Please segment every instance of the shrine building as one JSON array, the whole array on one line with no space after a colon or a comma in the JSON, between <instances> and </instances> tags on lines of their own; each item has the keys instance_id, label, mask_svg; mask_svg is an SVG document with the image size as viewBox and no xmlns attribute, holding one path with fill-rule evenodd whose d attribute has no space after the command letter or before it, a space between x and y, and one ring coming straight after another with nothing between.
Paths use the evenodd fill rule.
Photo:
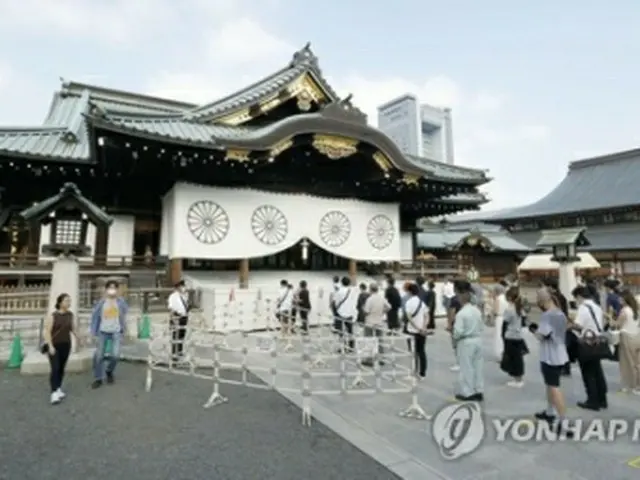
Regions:
<instances>
[{"instance_id":1,"label":"shrine building","mask_svg":"<svg viewBox=\"0 0 640 480\"><path fill-rule=\"evenodd\" d=\"M598 275L607 275L611 273L624 277L626 284L640 285L640 195L637 190L640 183L640 148L591 158L574 161L569 164L566 177L546 195L530 205L491 212L477 212L458 216L448 217L448 221L459 228L480 222L500 226L504 234L508 234L516 241L534 250L543 230L562 228L585 227L585 234L590 244L582 249L592 254L602 267Z\"/></svg>"},{"instance_id":2,"label":"shrine building","mask_svg":"<svg viewBox=\"0 0 640 480\"><path fill-rule=\"evenodd\" d=\"M115 219L109 228L98 232L90 227L86 240L92 254L82 262L107 271L126 264L131 269L152 263L165 265L171 281L181 278L186 270L237 270L241 286L247 286L251 270L344 270L355 276L359 263L392 262L415 255L417 219L476 209L487 200L478 189L489 181L486 172L404 154L385 134L368 124L366 116L352 103L351 96L340 98L324 77L316 57L308 45L296 53L287 65L265 78L222 99L200 105L66 81L54 95L43 125L0 129L0 268L45 268L50 259L42 255L42 245L49 242L47 226L32 232L16 214L40 199L56 194L65 183L73 182L84 195Z\"/></svg>"}]
</instances>

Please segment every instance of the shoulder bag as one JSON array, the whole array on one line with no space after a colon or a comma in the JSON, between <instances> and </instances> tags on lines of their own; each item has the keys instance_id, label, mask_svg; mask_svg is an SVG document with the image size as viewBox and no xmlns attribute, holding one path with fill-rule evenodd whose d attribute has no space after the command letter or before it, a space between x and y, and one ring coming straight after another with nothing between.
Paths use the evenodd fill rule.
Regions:
<instances>
[{"instance_id":1,"label":"shoulder bag","mask_svg":"<svg viewBox=\"0 0 640 480\"><path fill-rule=\"evenodd\" d=\"M403 309L404 319L404 324L403 333L409 333L408 330L408 326L409 320L412 320L417 315L421 308L423 303L419 298L419 302L418 305L413 313L409 316L406 310L406 305Z\"/></svg>"},{"instance_id":2,"label":"shoulder bag","mask_svg":"<svg viewBox=\"0 0 640 480\"><path fill-rule=\"evenodd\" d=\"M606 359L611 357L611 351L609 345L608 339L602 335L603 332L593 310L589 305L585 305L587 308L597 328L597 332L591 329L586 330L578 339L577 346L578 359L583 362Z\"/></svg>"}]
</instances>

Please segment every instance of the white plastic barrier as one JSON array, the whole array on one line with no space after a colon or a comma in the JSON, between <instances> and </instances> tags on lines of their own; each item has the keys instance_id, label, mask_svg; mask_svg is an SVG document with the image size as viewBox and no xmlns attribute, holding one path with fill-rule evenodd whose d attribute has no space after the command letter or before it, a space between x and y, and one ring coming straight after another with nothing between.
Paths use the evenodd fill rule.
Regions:
<instances>
[{"instance_id":1,"label":"white plastic barrier","mask_svg":"<svg viewBox=\"0 0 640 480\"><path fill-rule=\"evenodd\" d=\"M175 343L168 328L150 341L146 378L146 390L151 391L154 371L163 371L211 380L213 392L203 405L208 408L225 403L229 400L221 393L221 385L229 384L261 389L272 389L284 393L299 393L302 398L302 421L304 425L311 425L311 397L326 395L358 395L403 394L410 398L409 406L399 414L407 418L430 419L418 402L417 378L414 367L414 355L408 351L407 344L413 338L380 328L374 337L364 337L361 326L354 324L354 334L334 330L332 317L316 315L310 319L308 333L301 328L300 319L296 323L296 333L289 334L289 328L280 328L274 313L274 302L268 298L257 298L249 305L236 301L215 307L212 312L214 322L209 326L207 319L191 324L183 343L183 356L175 361L170 350ZM259 332L250 333L256 325L265 325ZM363 364L364 357L371 357L371 363ZM347 348L348 341L353 341L355 348ZM378 346L383 346L383 352L379 353Z\"/></svg>"}]
</instances>

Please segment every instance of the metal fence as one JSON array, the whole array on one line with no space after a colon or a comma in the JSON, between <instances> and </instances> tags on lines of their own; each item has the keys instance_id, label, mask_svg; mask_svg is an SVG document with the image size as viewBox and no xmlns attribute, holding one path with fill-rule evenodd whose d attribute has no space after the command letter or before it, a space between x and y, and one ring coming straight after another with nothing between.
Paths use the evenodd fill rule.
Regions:
<instances>
[{"instance_id":1,"label":"metal fence","mask_svg":"<svg viewBox=\"0 0 640 480\"><path fill-rule=\"evenodd\" d=\"M0 357L4 357L8 353L15 338L18 334L25 349L34 349L42 342L42 333L49 300L49 286L21 287L5 288L0 291ZM165 289L143 289L139 290L128 290L122 293L129 305L131 318L138 317L143 313L163 313L167 311L167 297L171 290ZM90 312L93 305L100 297L102 290L81 290L72 308L76 315L76 330L81 343L89 342L89 332Z\"/></svg>"}]
</instances>

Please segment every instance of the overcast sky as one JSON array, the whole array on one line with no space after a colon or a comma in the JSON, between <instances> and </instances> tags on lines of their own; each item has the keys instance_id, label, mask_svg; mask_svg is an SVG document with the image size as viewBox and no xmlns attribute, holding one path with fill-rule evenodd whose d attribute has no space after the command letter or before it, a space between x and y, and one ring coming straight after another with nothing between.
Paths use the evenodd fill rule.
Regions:
<instances>
[{"instance_id":1,"label":"overcast sky","mask_svg":"<svg viewBox=\"0 0 640 480\"><path fill-rule=\"evenodd\" d=\"M406 92L416 93L424 102L452 108L457 164L489 169L495 180L485 188L493 200L486 209L514 206L537 200L563 178L570 160L639 146L640 125L640 66L640 3L636 0L535 0L396 0L389 2L326 0L319 2L281 0L0 0L0 125L39 124L44 117L60 78L199 102L211 101L281 67L309 40L328 79L341 94L354 93L354 102L376 120L376 106Z\"/></svg>"}]
</instances>

